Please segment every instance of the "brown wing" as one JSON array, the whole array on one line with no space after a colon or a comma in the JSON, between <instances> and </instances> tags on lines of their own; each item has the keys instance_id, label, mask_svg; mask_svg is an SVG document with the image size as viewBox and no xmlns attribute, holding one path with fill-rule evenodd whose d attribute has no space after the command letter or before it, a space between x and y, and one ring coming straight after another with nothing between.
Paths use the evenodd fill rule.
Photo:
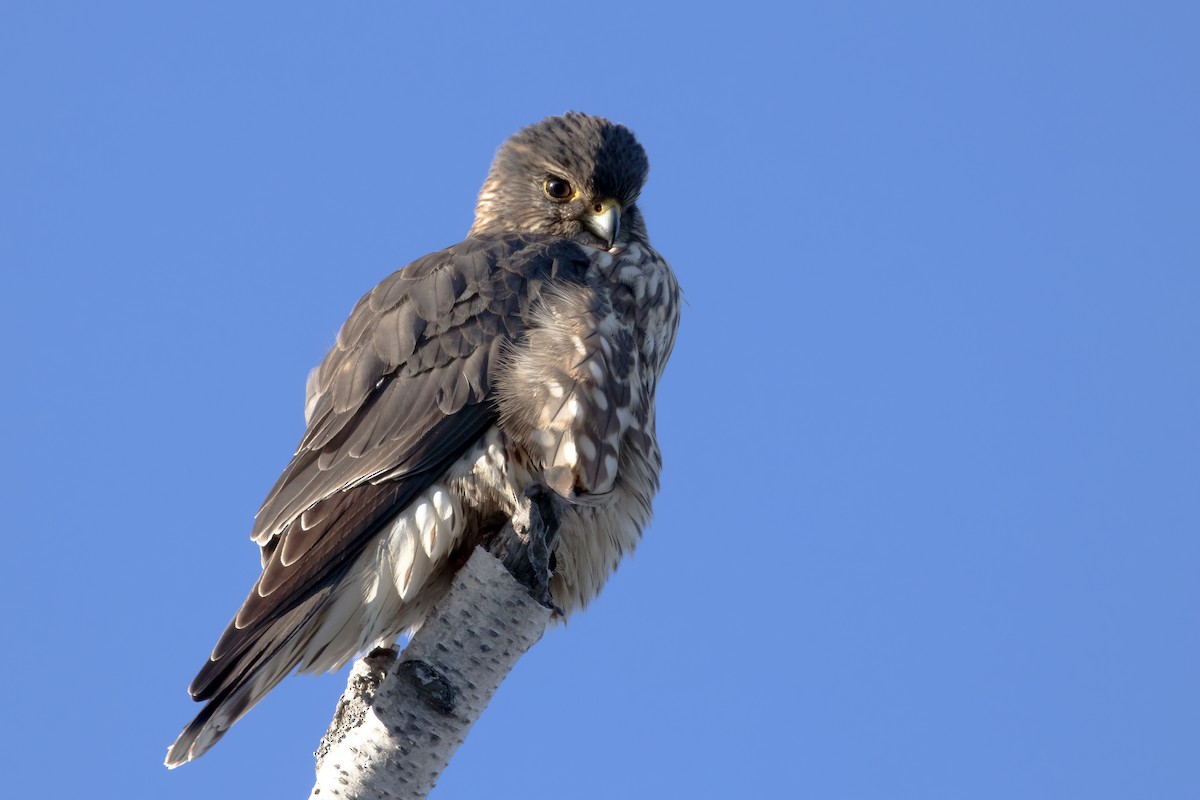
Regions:
<instances>
[{"instance_id":1,"label":"brown wing","mask_svg":"<svg viewBox=\"0 0 1200 800\"><path fill-rule=\"evenodd\" d=\"M319 602L372 537L433 481L494 423L497 415L492 403L493 371L502 347L523 337L530 309L547 281L581 283L589 263L581 247L550 237L507 235L478 237L420 259L387 278L358 303L338 336L337 343L310 379L309 425L296 453L258 512L252 536L264 549L264 571L189 689L197 700L225 697L273 656L318 612Z\"/></svg>"}]
</instances>

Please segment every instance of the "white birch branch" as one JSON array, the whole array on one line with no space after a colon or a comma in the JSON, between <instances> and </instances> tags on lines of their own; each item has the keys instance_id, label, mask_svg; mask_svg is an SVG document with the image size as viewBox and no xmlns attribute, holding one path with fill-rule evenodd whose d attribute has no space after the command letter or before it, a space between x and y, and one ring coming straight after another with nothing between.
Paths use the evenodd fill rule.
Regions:
<instances>
[{"instance_id":1,"label":"white birch branch","mask_svg":"<svg viewBox=\"0 0 1200 800\"><path fill-rule=\"evenodd\" d=\"M541 637L553 611L532 597L529 589L514 577L500 560L478 547L458 572L447 595L435 608L396 662L396 650L379 649L355 664L333 720L317 752L317 780L309 798L391 798L407 800L425 798L469 730L516 661Z\"/></svg>"}]
</instances>

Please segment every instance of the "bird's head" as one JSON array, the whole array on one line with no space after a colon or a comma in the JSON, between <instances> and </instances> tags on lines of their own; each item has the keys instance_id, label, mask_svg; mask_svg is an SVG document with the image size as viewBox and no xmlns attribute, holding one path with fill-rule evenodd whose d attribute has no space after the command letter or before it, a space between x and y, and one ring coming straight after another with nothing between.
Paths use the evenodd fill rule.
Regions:
<instances>
[{"instance_id":1,"label":"bird's head","mask_svg":"<svg viewBox=\"0 0 1200 800\"><path fill-rule=\"evenodd\" d=\"M595 116L570 111L563 116L549 117L514 134L499 148L480 193L471 235L502 232L540 233L561 236L602 250L646 239L645 225L635 203L647 177L649 165L645 151L626 127Z\"/></svg>"}]
</instances>

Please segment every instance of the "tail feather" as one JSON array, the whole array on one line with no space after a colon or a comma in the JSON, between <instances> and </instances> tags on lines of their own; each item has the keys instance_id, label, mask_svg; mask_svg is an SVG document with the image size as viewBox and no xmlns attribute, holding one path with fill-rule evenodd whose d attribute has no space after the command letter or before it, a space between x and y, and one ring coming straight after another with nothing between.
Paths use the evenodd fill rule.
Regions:
<instances>
[{"instance_id":1,"label":"tail feather","mask_svg":"<svg viewBox=\"0 0 1200 800\"><path fill-rule=\"evenodd\" d=\"M204 708L185 728L169 750L164 764L170 769L199 757L214 745L224 733L298 665L332 595L330 588L310 598L273 625L254 646L244 651L214 672L215 663L209 662L200 673L209 677L199 687L193 682L192 694L199 699L210 698Z\"/></svg>"}]
</instances>

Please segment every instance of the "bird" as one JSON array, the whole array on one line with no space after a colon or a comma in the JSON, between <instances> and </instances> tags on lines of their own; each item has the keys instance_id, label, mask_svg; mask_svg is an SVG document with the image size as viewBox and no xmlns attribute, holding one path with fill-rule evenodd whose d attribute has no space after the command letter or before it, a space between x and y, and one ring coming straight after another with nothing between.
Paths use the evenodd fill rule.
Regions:
<instances>
[{"instance_id":1,"label":"bird","mask_svg":"<svg viewBox=\"0 0 1200 800\"><path fill-rule=\"evenodd\" d=\"M474 547L527 511L530 491L543 491L555 501L558 525L548 589L559 616L564 619L593 601L622 558L636 547L650 519L663 461L656 435L656 391L677 336L681 288L667 261L652 248L638 201L650 168L645 150L627 126L575 111L534 122L511 136L498 149L477 198L473 223L464 241L417 259L390 275L357 302L324 360L307 376L304 431L296 451L255 516L250 538L261 548L262 572L188 689L194 700L207 703L169 749L165 764L172 769L205 753L241 717L292 671L332 672L377 645L385 646L420 627Z\"/></svg>"}]
</instances>

